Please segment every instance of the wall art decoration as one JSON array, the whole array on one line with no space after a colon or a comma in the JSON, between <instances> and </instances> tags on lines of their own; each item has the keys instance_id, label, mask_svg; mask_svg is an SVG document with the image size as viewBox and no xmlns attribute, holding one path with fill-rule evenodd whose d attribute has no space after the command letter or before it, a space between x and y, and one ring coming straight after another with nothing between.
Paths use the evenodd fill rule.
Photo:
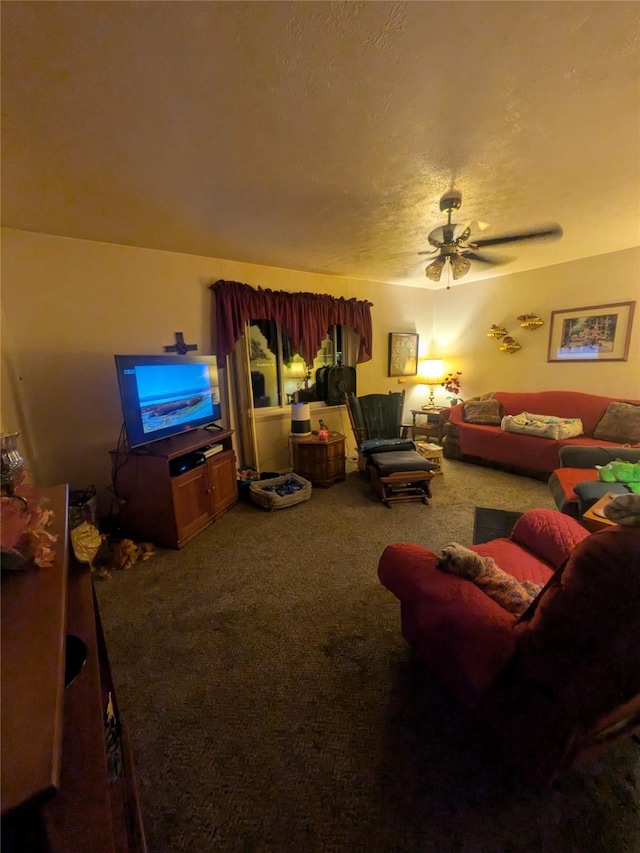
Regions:
<instances>
[{"instance_id":1,"label":"wall art decoration","mask_svg":"<svg viewBox=\"0 0 640 853\"><path fill-rule=\"evenodd\" d=\"M525 329L532 331L538 329L544 325L543 319L539 316L535 314L521 314L516 319L520 322L520 326Z\"/></svg>"},{"instance_id":2,"label":"wall art decoration","mask_svg":"<svg viewBox=\"0 0 640 853\"><path fill-rule=\"evenodd\" d=\"M419 335L412 333L395 333L391 332L389 335L389 353L388 376L393 377L413 376L417 375L418 365L418 351Z\"/></svg>"},{"instance_id":3,"label":"wall art decoration","mask_svg":"<svg viewBox=\"0 0 640 853\"><path fill-rule=\"evenodd\" d=\"M635 303L633 301L552 311L551 316L548 355L547 362L580 361L627 361Z\"/></svg>"}]
</instances>

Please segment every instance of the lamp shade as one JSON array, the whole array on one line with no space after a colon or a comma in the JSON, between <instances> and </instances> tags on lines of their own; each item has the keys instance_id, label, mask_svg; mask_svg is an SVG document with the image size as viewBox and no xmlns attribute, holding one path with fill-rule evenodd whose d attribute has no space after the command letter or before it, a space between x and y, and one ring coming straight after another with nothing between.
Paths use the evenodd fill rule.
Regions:
<instances>
[{"instance_id":1,"label":"lamp shade","mask_svg":"<svg viewBox=\"0 0 640 853\"><path fill-rule=\"evenodd\" d=\"M421 381L425 384L433 385L440 384L444 381L444 375L445 373L442 359L426 359L420 362L419 369L419 374Z\"/></svg>"},{"instance_id":2,"label":"lamp shade","mask_svg":"<svg viewBox=\"0 0 640 853\"><path fill-rule=\"evenodd\" d=\"M306 364L302 361L292 361L288 368L288 374L290 378L300 379L304 379L306 375Z\"/></svg>"},{"instance_id":3,"label":"lamp shade","mask_svg":"<svg viewBox=\"0 0 640 853\"><path fill-rule=\"evenodd\" d=\"M310 407L308 403L293 403L291 410L291 434L297 436L307 436L311 434Z\"/></svg>"}]
</instances>

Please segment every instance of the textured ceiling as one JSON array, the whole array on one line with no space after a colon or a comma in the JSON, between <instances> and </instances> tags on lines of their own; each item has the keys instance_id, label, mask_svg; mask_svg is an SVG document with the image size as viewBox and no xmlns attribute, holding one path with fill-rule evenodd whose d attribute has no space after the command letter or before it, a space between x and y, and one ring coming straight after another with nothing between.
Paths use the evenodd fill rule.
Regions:
<instances>
[{"instance_id":1,"label":"textured ceiling","mask_svg":"<svg viewBox=\"0 0 640 853\"><path fill-rule=\"evenodd\" d=\"M557 220L565 230L561 242L512 245L499 251L515 259L506 266L472 269L462 282L615 251L640 244L640 3L578 2L8 2L2 3L2 224L19 229L423 287L439 287L424 276L428 231L444 222L437 201L454 184L464 194L459 219L489 222L483 237Z\"/></svg>"}]
</instances>

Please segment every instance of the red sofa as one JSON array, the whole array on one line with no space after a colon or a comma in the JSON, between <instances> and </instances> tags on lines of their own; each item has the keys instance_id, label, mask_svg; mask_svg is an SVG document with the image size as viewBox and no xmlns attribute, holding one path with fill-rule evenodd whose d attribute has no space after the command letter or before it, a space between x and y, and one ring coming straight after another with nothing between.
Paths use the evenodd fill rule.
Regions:
<instances>
[{"instance_id":1,"label":"red sofa","mask_svg":"<svg viewBox=\"0 0 640 853\"><path fill-rule=\"evenodd\" d=\"M559 448L569 445L591 445L616 448L624 446L625 442L615 442L594 438L593 434L604 415L609 404L620 399L569 391L511 392L498 391L484 397L499 401L501 417L526 412L563 418L581 418L584 433L578 437L558 440L504 431L499 424L489 425L466 422L464 416L465 403L461 403L451 408L444 430L443 451L445 457L470 461L487 461L509 468L548 477L559 465ZM630 403L640 404L640 401L624 400Z\"/></svg>"},{"instance_id":2,"label":"red sofa","mask_svg":"<svg viewBox=\"0 0 640 853\"><path fill-rule=\"evenodd\" d=\"M539 509L526 512L516 523L510 537L470 547L478 554L494 558L499 567L517 578L547 585L519 619L504 609L468 579L439 570L437 554L418 544L395 543L386 547L379 561L378 574L381 581L400 601L401 633L425 666L469 712L471 726L484 723L507 759L524 780L546 785L579 759L590 757L614 737L640 726L640 527L613 526L591 535L575 520L554 510Z\"/></svg>"},{"instance_id":3,"label":"red sofa","mask_svg":"<svg viewBox=\"0 0 640 853\"><path fill-rule=\"evenodd\" d=\"M640 447L613 447L570 445L559 449L559 466L549 478L548 485L557 507L562 512L579 519L595 502L608 493L616 493L623 494L632 491L623 483L619 482L611 483L600 481L597 466L605 466L615 460L619 460L636 463L640 462Z\"/></svg>"}]
</instances>

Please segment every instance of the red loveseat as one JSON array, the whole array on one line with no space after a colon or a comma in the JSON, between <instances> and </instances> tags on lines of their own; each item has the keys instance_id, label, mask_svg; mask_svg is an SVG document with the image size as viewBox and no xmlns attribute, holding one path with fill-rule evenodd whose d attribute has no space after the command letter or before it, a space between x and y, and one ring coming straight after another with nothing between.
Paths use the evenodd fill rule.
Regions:
<instances>
[{"instance_id":1,"label":"red loveseat","mask_svg":"<svg viewBox=\"0 0 640 853\"><path fill-rule=\"evenodd\" d=\"M484 397L499 401L500 414L497 422L492 424L470 423L465 420L465 404L461 403L451 408L444 430L444 457L469 461L481 460L546 478L559 466L559 449L569 445L591 445L616 448L635 443L639 440L610 441L593 437L609 405L619 399L571 391L507 392L498 391ZM523 412L571 419L580 418L584 433L574 438L552 439L501 430L499 419L507 415L518 415ZM640 405L640 401L626 400L620 401Z\"/></svg>"},{"instance_id":2,"label":"red loveseat","mask_svg":"<svg viewBox=\"0 0 640 853\"><path fill-rule=\"evenodd\" d=\"M516 523L510 537L470 547L476 553L494 558L497 565L520 581L529 580L547 585L520 618L506 611L470 580L443 572L437 565L438 555L421 545L400 543L388 545L379 560L378 573L381 582L400 600L401 633L427 668L469 712L472 727L483 722L505 757L524 781L547 785L578 760L592 756L612 739L640 727L640 528L613 526L591 535L573 519L556 511L541 509L527 511Z\"/></svg>"}]
</instances>

